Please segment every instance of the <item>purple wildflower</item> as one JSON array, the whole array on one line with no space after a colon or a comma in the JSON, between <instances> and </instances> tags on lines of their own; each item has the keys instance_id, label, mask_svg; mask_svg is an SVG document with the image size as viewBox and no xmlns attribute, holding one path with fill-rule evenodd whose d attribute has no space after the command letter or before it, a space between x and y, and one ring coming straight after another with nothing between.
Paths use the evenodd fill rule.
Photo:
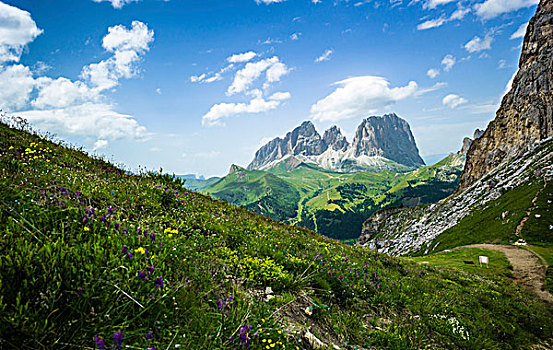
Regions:
<instances>
[{"instance_id":1,"label":"purple wildflower","mask_svg":"<svg viewBox=\"0 0 553 350\"><path fill-rule=\"evenodd\" d=\"M150 235L150 239L153 241L155 241L156 236L155 233L151 233Z\"/></svg>"},{"instance_id":2,"label":"purple wildflower","mask_svg":"<svg viewBox=\"0 0 553 350\"><path fill-rule=\"evenodd\" d=\"M106 349L105 344L104 346L104 341L102 337L96 336L95 339L95 344L97 349L100 350Z\"/></svg>"},{"instance_id":3,"label":"purple wildflower","mask_svg":"<svg viewBox=\"0 0 553 350\"><path fill-rule=\"evenodd\" d=\"M133 254L129 252L126 257L128 258L132 258L133 256Z\"/></svg>"},{"instance_id":4,"label":"purple wildflower","mask_svg":"<svg viewBox=\"0 0 553 350\"><path fill-rule=\"evenodd\" d=\"M154 281L157 288L163 288L163 283L162 276L158 276Z\"/></svg>"},{"instance_id":5,"label":"purple wildflower","mask_svg":"<svg viewBox=\"0 0 553 350\"><path fill-rule=\"evenodd\" d=\"M140 271L137 277L137 279L142 280L147 280L146 273L142 271Z\"/></svg>"},{"instance_id":6,"label":"purple wildflower","mask_svg":"<svg viewBox=\"0 0 553 350\"><path fill-rule=\"evenodd\" d=\"M107 215L110 216L113 214L113 210L112 207L108 207L107 211Z\"/></svg>"},{"instance_id":7,"label":"purple wildflower","mask_svg":"<svg viewBox=\"0 0 553 350\"><path fill-rule=\"evenodd\" d=\"M117 230L118 232L119 229L119 225L120 227L119 223L115 222L117 223L114 223L114 227L116 231Z\"/></svg>"},{"instance_id":8,"label":"purple wildflower","mask_svg":"<svg viewBox=\"0 0 553 350\"><path fill-rule=\"evenodd\" d=\"M116 347L119 348L121 348L123 340L124 335L123 335L122 331L119 331L113 335L114 342Z\"/></svg>"},{"instance_id":9,"label":"purple wildflower","mask_svg":"<svg viewBox=\"0 0 553 350\"><path fill-rule=\"evenodd\" d=\"M153 340L154 338L153 334L150 332L148 334L147 332L146 339L149 340Z\"/></svg>"},{"instance_id":10,"label":"purple wildflower","mask_svg":"<svg viewBox=\"0 0 553 350\"><path fill-rule=\"evenodd\" d=\"M152 273L154 269L154 267L152 266L148 266L150 267L146 267L146 270L150 273Z\"/></svg>"},{"instance_id":11,"label":"purple wildflower","mask_svg":"<svg viewBox=\"0 0 553 350\"><path fill-rule=\"evenodd\" d=\"M77 291L77 293L80 297L82 295L84 291L82 287L80 287Z\"/></svg>"},{"instance_id":12,"label":"purple wildflower","mask_svg":"<svg viewBox=\"0 0 553 350\"><path fill-rule=\"evenodd\" d=\"M123 245L121 251L124 255L125 254L128 252L128 247L124 246Z\"/></svg>"}]
</instances>

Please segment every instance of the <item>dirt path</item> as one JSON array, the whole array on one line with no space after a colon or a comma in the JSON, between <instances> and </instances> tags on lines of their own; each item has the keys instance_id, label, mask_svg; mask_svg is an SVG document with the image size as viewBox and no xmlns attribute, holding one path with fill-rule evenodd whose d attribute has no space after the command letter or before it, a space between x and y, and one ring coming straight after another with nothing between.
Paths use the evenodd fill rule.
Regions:
<instances>
[{"instance_id":1,"label":"dirt path","mask_svg":"<svg viewBox=\"0 0 553 350\"><path fill-rule=\"evenodd\" d=\"M510 263L513 267L513 274L515 277L515 282L519 284L536 295L543 300L553 304L553 296L543 288L545 279L545 273L547 266L544 266L538 257L528 250L514 246L486 244L478 244L455 248L458 249L466 247L473 248L479 248L499 251L505 254Z\"/></svg>"}]
</instances>

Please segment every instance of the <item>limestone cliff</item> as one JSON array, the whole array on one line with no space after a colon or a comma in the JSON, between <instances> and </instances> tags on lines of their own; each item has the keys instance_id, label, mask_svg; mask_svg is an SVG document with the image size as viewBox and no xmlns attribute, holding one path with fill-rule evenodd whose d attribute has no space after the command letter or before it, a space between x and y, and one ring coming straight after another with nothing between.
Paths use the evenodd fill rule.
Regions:
<instances>
[{"instance_id":1,"label":"limestone cliff","mask_svg":"<svg viewBox=\"0 0 553 350\"><path fill-rule=\"evenodd\" d=\"M524 40L518 71L513 80L511 89L504 97L495 119L490 123L482 136L473 142L467 154L467 159L460 184L460 191L469 187L477 180L499 165L503 161L514 158L532 149L541 141L553 136L553 71L552 67L553 57L553 0L541 0L534 17L530 20Z\"/></svg>"}]
</instances>

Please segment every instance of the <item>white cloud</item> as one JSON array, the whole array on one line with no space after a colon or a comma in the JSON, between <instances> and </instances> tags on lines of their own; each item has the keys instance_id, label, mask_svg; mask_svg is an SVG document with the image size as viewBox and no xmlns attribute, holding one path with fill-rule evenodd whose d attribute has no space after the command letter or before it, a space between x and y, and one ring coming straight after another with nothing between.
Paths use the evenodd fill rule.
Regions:
<instances>
[{"instance_id":1,"label":"white cloud","mask_svg":"<svg viewBox=\"0 0 553 350\"><path fill-rule=\"evenodd\" d=\"M491 19L496 17L502 14L518 10L522 8L530 7L538 4L540 0L487 0L482 3L476 4L474 6L475 11L478 16L484 19Z\"/></svg>"},{"instance_id":2,"label":"white cloud","mask_svg":"<svg viewBox=\"0 0 553 350\"><path fill-rule=\"evenodd\" d=\"M460 20L464 18L471 10L468 8L464 8L460 6L457 10L453 12L449 19L450 21L455 20Z\"/></svg>"},{"instance_id":3,"label":"white cloud","mask_svg":"<svg viewBox=\"0 0 553 350\"><path fill-rule=\"evenodd\" d=\"M43 31L37 27L29 12L20 9L0 2L0 63L12 61L19 62L24 47L42 33Z\"/></svg>"},{"instance_id":4,"label":"white cloud","mask_svg":"<svg viewBox=\"0 0 553 350\"><path fill-rule=\"evenodd\" d=\"M137 2L140 0L93 0L93 1L98 3L103 2L110 2L114 8L119 9L120 9L125 5L133 2Z\"/></svg>"},{"instance_id":5,"label":"white cloud","mask_svg":"<svg viewBox=\"0 0 553 350\"><path fill-rule=\"evenodd\" d=\"M162 94L162 90L159 88L156 89L156 94L161 95Z\"/></svg>"},{"instance_id":6,"label":"white cloud","mask_svg":"<svg viewBox=\"0 0 553 350\"><path fill-rule=\"evenodd\" d=\"M425 30L433 28L439 27L448 21L445 17L441 17L439 18L425 21L425 22L419 24L417 27L418 30Z\"/></svg>"},{"instance_id":7,"label":"white cloud","mask_svg":"<svg viewBox=\"0 0 553 350\"><path fill-rule=\"evenodd\" d=\"M340 81L333 84L339 86L336 90L326 97L320 100L311 107L311 114L315 120L324 121L335 121L355 117L360 117L370 113L375 113L380 109L390 106L396 102L416 95L418 91L418 87L417 83L413 81L409 82L407 86L390 88L390 83L384 77L370 76L359 76Z\"/></svg>"},{"instance_id":8,"label":"white cloud","mask_svg":"<svg viewBox=\"0 0 553 350\"><path fill-rule=\"evenodd\" d=\"M445 67L443 68L445 72L449 72L452 68L456 62L456 58L450 54L448 54L442 59L441 64Z\"/></svg>"},{"instance_id":9,"label":"white cloud","mask_svg":"<svg viewBox=\"0 0 553 350\"><path fill-rule=\"evenodd\" d=\"M303 34L301 33L294 33L290 35L290 39L296 41L294 40L299 40L300 36Z\"/></svg>"},{"instance_id":10,"label":"white cloud","mask_svg":"<svg viewBox=\"0 0 553 350\"><path fill-rule=\"evenodd\" d=\"M493 40L493 36L487 35L483 39L477 36L476 36L464 45L464 48L470 53L482 51L491 49L491 44Z\"/></svg>"},{"instance_id":11,"label":"white cloud","mask_svg":"<svg viewBox=\"0 0 553 350\"><path fill-rule=\"evenodd\" d=\"M33 110L18 112L18 115L25 118L31 123L45 130L55 131L63 135L95 136L99 139L107 139L112 140L127 137L133 138L139 140L145 140L150 136L145 127L141 126L132 116L118 113L114 111L112 105L100 103L85 103L80 105L63 108L58 108L43 110Z\"/></svg>"},{"instance_id":12,"label":"white cloud","mask_svg":"<svg viewBox=\"0 0 553 350\"><path fill-rule=\"evenodd\" d=\"M23 108L26 104L34 87L34 80L31 72L29 68L25 66L17 64L12 66L4 67L0 66L0 109L10 110Z\"/></svg>"},{"instance_id":13,"label":"white cloud","mask_svg":"<svg viewBox=\"0 0 553 350\"><path fill-rule=\"evenodd\" d=\"M102 90L110 89L118 85L119 79L124 78L130 78L138 74L135 64L140 60L140 56L149 50L149 46L154 39L154 34L153 30L149 30L145 23L138 21L132 21L132 29L128 29L121 25L108 28L108 33L103 39L103 46L108 52L112 52L113 56L103 61L83 67L81 74L81 78Z\"/></svg>"},{"instance_id":14,"label":"white cloud","mask_svg":"<svg viewBox=\"0 0 553 350\"><path fill-rule=\"evenodd\" d=\"M35 85L38 91L38 96L31 103L33 107L41 109L50 108L61 108L85 102L97 101L100 98L98 89L92 89L79 80L74 82L66 78L62 77L55 79L47 77L41 77L35 80Z\"/></svg>"},{"instance_id":15,"label":"white cloud","mask_svg":"<svg viewBox=\"0 0 553 350\"><path fill-rule=\"evenodd\" d=\"M227 58L227 61L231 63L236 63L247 62L251 60L257 56L256 52L251 51L239 54L235 54Z\"/></svg>"},{"instance_id":16,"label":"white cloud","mask_svg":"<svg viewBox=\"0 0 553 350\"><path fill-rule=\"evenodd\" d=\"M203 81L206 77L205 73L198 76L191 76L190 79L191 82L199 82Z\"/></svg>"},{"instance_id":17,"label":"white cloud","mask_svg":"<svg viewBox=\"0 0 553 350\"><path fill-rule=\"evenodd\" d=\"M498 61L498 69L503 69L507 67L507 65L506 60L502 59Z\"/></svg>"},{"instance_id":18,"label":"white cloud","mask_svg":"<svg viewBox=\"0 0 553 350\"><path fill-rule=\"evenodd\" d=\"M423 8L426 9L434 9L438 6L443 5L454 1L456 0L428 0L423 4Z\"/></svg>"},{"instance_id":19,"label":"white cloud","mask_svg":"<svg viewBox=\"0 0 553 350\"><path fill-rule=\"evenodd\" d=\"M510 37L511 40L519 38L523 38L525 35L528 24L528 22L526 22L521 25Z\"/></svg>"},{"instance_id":20,"label":"white cloud","mask_svg":"<svg viewBox=\"0 0 553 350\"><path fill-rule=\"evenodd\" d=\"M246 114L244 113L252 114L265 112L276 108L280 105L281 101L275 100L266 101L262 97L257 96L248 103L221 103L213 105L210 109L209 112L202 117L202 125L207 126L223 126L225 125L222 119L235 115Z\"/></svg>"},{"instance_id":21,"label":"white cloud","mask_svg":"<svg viewBox=\"0 0 553 350\"><path fill-rule=\"evenodd\" d=\"M263 3L268 5L274 3L278 3L286 1L284 0L256 0L254 1L258 4Z\"/></svg>"},{"instance_id":22,"label":"white cloud","mask_svg":"<svg viewBox=\"0 0 553 350\"><path fill-rule=\"evenodd\" d=\"M96 141L93 148L93 151L96 151L100 149L104 148L108 146L109 142L108 140L100 139Z\"/></svg>"},{"instance_id":23,"label":"white cloud","mask_svg":"<svg viewBox=\"0 0 553 350\"><path fill-rule=\"evenodd\" d=\"M108 140L126 137L143 140L149 136L145 127L141 126L132 116L121 114L114 111L114 105L101 102L105 97L100 93L109 85L117 84L119 78L132 76L134 73L131 64L137 60L137 55L147 51L149 43L153 40L153 32L149 31L141 22L133 22L133 29L128 31L122 26L112 27L104 39L103 45L106 50L113 53L112 57L95 65L104 71L106 79L112 82L108 84L92 84L97 80L92 78L87 81L73 81L64 77L52 78L40 75L46 70L45 66L37 65L33 72L40 77L34 78L30 68L19 64L4 66L0 65L0 108L16 111L17 115L24 117L32 124L42 129L47 130L66 136L94 136L99 140ZM99 72L90 65L83 68L83 73L87 68L92 72ZM149 40L137 35L145 32Z\"/></svg>"},{"instance_id":24,"label":"white cloud","mask_svg":"<svg viewBox=\"0 0 553 350\"><path fill-rule=\"evenodd\" d=\"M288 74L291 70L284 63L280 62L277 62L268 68L266 72L266 76L267 84L280 81L281 77Z\"/></svg>"},{"instance_id":25,"label":"white cloud","mask_svg":"<svg viewBox=\"0 0 553 350\"><path fill-rule=\"evenodd\" d=\"M275 93L268 98L271 100L283 101L291 98L291 94L288 92L277 92Z\"/></svg>"},{"instance_id":26,"label":"white cloud","mask_svg":"<svg viewBox=\"0 0 553 350\"><path fill-rule=\"evenodd\" d=\"M260 77L262 73L270 68L276 64L280 63L278 57L274 55L274 57L261 60L260 61L247 63L245 67L237 72L235 76L232 84L227 91L227 95L231 95L242 92L246 91L253 83L256 80ZM282 73L282 67L275 69L271 74L272 79L280 78L279 74ZM267 78L269 78L269 74L267 72Z\"/></svg>"},{"instance_id":27,"label":"white cloud","mask_svg":"<svg viewBox=\"0 0 553 350\"><path fill-rule=\"evenodd\" d=\"M331 49L327 49L322 55L317 58L316 58L315 62L321 62L330 60L330 56L333 54L333 50Z\"/></svg>"},{"instance_id":28,"label":"white cloud","mask_svg":"<svg viewBox=\"0 0 553 350\"><path fill-rule=\"evenodd\" d=\"M427 70L427 75L432 79L436 78L439 74L441 72L437 69L432 69L434 68Z\"/></svg>"},{"instance_id":29,"label":"white cloud","mask_svg":"<svg viewBox=\"0 0 553 350\"><path fill-rule=\"evenodd\" d=\"M442 101L442 104L452 109L453 109L459 106L468 102L469 101L457 95L453 94L448 94L450 95L445 96Z\"/></svg>"}]
</instances>

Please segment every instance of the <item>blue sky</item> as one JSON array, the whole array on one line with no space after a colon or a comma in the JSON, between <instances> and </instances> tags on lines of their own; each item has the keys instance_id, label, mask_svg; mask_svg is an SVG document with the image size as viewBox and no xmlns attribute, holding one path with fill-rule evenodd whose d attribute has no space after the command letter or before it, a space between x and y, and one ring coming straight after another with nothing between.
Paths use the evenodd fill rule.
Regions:
<instances>
[{"instance_id":1,"label":"blue sky","mask_svg":"<svg viewBox=\"0 0 553 350\"><path fill-rule=\"evenodd\" d=\"M183 174L224 175L232 163L247 166L258 147L270 139L284 134L305 120L312 120L320 133L332 125L337 124L350 140L362 118L394 112L409 122L423 158L459 150L463 136L470 136L475 128L484 128L493 116L510 80L516 71L525 26L535 11L537 0L280 0L58 0L54 1L0 0L0 108L11 114L23 116L39 129L55 133L61 138L134 169L140 166Z\"/></svg>"}]
</instances>

